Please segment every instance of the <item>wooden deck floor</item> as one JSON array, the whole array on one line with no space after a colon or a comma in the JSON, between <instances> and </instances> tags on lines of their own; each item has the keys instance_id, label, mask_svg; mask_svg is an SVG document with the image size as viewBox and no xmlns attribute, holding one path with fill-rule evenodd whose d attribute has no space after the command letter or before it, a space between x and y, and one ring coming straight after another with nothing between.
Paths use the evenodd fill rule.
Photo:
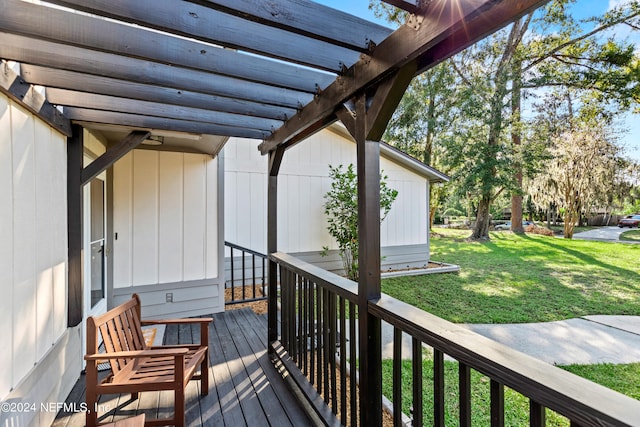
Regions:
<instances>
[{"instance_id":1,"label":"wooden deck floor","mask_svg":"<svg viewBox=\"0 0 640 427\"><path fill-rule=\"evenodd\" d=\"M210 390L208 396L199 396L199 381L191 381L187 389L186 414L186 426L279 426L303 426L312 425L267 355L267 331L266 316L259 316L249 309L239 309L213 315L214 321L210 331ZM173 411L173 397L172 392L142 392L138 400L132 401L129 395L103 396L99 403L103 417L99 422L109 422L145 412L148 417L169 417ZM83 374L77 383L67 401L71 405L70 412L60 411L52 427L73 427L85 425L85 415L79 408L84 401L85 378ZM198 333L197 329L175 326L166 328L165 344L190 342Z\"/></svg>"}]
</instances>

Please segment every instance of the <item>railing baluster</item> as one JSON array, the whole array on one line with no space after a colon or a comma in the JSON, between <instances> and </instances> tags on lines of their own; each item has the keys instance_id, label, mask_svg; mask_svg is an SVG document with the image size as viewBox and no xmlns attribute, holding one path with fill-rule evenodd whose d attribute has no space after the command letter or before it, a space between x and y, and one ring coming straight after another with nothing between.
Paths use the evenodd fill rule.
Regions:
<instances>
[{"instance_id":1,"label":"railing baluster","mask_svg":"<svg viewBox=\"0 0 640 427\"><path fill-rule=\"evenodd\" d=\"M412 426L423 426L423 383L422 364L423 366L422 357L422 344L417 338L412 338L412 353L413 387L413 421Z\"/></svg>"},{"instance_id":2,"label":"railing baluster","mask_svg":"<svg viewBox=\"0 0 640 427\"><path fill-rule=\"evenodd\" d=\"M312 283L312 285L309 290L309 309L310 343L310 352L309 357L310 359L309 376L311 384L315 384L316 354L317 339L316 332L316 328L317 320L315 317L315 298L317 287L316 283Z\"/></svg>"},{"instance_id":3,"label":"railing baluster","mask_svg":"<svg viewBox=\"0 0 640 427\"><path fill-rule=\"evenodd\" d=\"M288 288L289 311L288 322L287 322L289 338L289 346L288 350L294 362L297 362L296 346L295 325L296 316L295 307L295 296L296 276L296 272L290 271L290 282Z\"/></svg>"},{"instance_id":4,"label":"railing baluster","mask_svg":"<svg viewBox=\"0 0 640 427\"><path fill-rule=\"evenodd\" d=\"M445 408L444 404L445 398L444 385L444 353L434 348L433 358L434 358L433 374L434 380L433 388L434 386L434 426L443 427L445 422Z\"/></svg>"},{"instance_id":5,"label":"railing baluster","mask_svg":"<svg viewBox=\"0 0 640 427\"><path fill-rule=\"evenodd\" d=\"M459 417L459 421L460 427L471 427L471 371L468 365L467 365L459 361L459 408L460 412Z\"/></svg>"},{"instance_id":6,"label":"railing baluster","mask_svg":"<svg viewBox=\"0 0 640 427\"><path fill-rule=\"evenodd\" d=\"M546 419L545 408L544 406L530 399L530 427L544 427L546 423Z\"/></svg>"},{"instance_id":7,"label":"railing baluster","mask_svg":"<svg viewBox=\"0 0 640 427\"><path fill-rule=\"evenodd\" d=\"M289 330L288 326L289 320L289 310L288 293L290 270L282 270L281 273L281 287L280 291L281 299L281 307L282 343L284 347L288 352L289 349Z\"/></svg>"},{"instance_id":8,"label":"railing baluster","mask_svg":"<svg viewBox=\"0 0 640 427\"><path fill-rule=\"evenodd\" d=\"M358 401L359 395L356 382L357 362L356 364L357 359L356 330L356 318L358 314L356 311L356 304L350 300L349 305L349 328L350 346L349 355L350 377L350 393L351 391L350 400L350 425L354 427L358 425Z\"/></svg>"},{"instance_id":9,"label":"railing baluster","mask_svg":"<svg viewBox=\"0 0 640 427\"><path fill-rule=\"evenodd\" d=\"M329 372L331 355L330 352L330 334L329 334L331 326L330 317L329 293L327 289L323 287L323 319L324 317L323 326L323 338L324 362L323 366L324 378L324 391L323 393L325 402L330 403L330 376Z\"/></svg>"},{"instance_id":10,"label":"railing baluster","mask_svg":"<svg viewBox=\"0 0 640 427\"><path fill-rule=\"evenodd\" d=\"M346 306L344 297L339 297L340 335L340 401L341 415L340 419L344 425L347 421L347 373L346 366L347 362L346 355Z\"/></svg>"},{"instance_id":11,"label":"railing baluster","mask_svg":"<svg viewBox=\"0 0 640 427\"><path fill-rule=\"evenodd\" d=\"M297 285L297 346L298 364L299 366L303 365L303 349L304 344L303 342L304 336L303 329L304 331L303 312L302 308L303 306L303 285L304 279L302 276L298 276Z\"/></svg>"},{"instance_id":12,"label":"railing baluster","mask_svg":"<svg viewBox=\"0 0 640 427\"><path fill-rule=\"evenodd\" d=\"M393 422L396 427L402 426L402 331L399 329L394 327L393 350L393 372L392 376L393 390Z\"/></svg>"},{"instance_id":13,"label":"railing baluster","mask_svg":"<svg viewBox=\"0 0 640 427\"><path fill-rule=\"evenodd\" d=\"M323 349L323 334L322 332L324 328L323 321L323 297L322 299L323 292L323 288L317 285L316 294L316 328L317 350L316 352L317 356L317 365L316 369L317 379L316 389L318 390L318 394L322 392L323 371L323 359L322 355Z\"/></svg>"},{"instance_id":14,"label":"railing baluster","mask_svg":"<svg viewBox=\"0 0 640 427\"><path fill-rule=\"evenodd\" d=\"M230 246L230 258L231 266L230 264L231 270L231 301L235 301L235 278L234 263L234 259L233 252L234 248Z\"/></svg>"},{"instance_id":15,"label":"railing baluster","mask_svg":"<svg viewBox=\"0 0 640 427\"><path fill-rule=\"evenodd\" d=\"M491 378L490 385L490 395L491 417L491 427L504 427L504 385L492 379Z\"/></svg>"},{"instance_id":16,"label":"railing baluster","mask_svg":"<svg viewBox=\"0 0 640 427\"><path fill-rule=\"evenodd\" d=\"M290 353L296 363L297 361L297 347L296 324L296 293L297 275L295 272L291 272L291 280L289 289L290 307L290 313L288 325L289 325L290 349Z\"/></svg>"},{"instance_id":17,"label":"railing baluster","mask_svg":"<svg viewBox=\"0 0 640 427\"><path fill-rule=\"evenodd\" d=\"M242 280L241 284L242 294L242 299L245 300L246 298L246 291L245 293L246 287L246 275L245 258L246 256L244 251L241 252L242 260Z\"/></svg>"},{"instance_id":18,"label":"railing baluster","mask_svg":"<svg viewBox=\"0 0 640 427\"><path fill-rule=\"evenodd\" d=\"M293 292L295 285L295 273L292 271L288 271L287 290L286 288L287 296L287 326L288 346L287 350L295 357L295 353L293 350L295 346L295 332L294 328L295 322L295 301L293 296Z\"/></svg>"},{"instance_id":19,"label":"railing baluster","mask_svg":"<svg viewBox=\"0 0 640 427\"><path fill-rule=\"evenodd\" d=\"M331 388L331 393L332 409L335 415L338 413L337 388L337 368L336 361L337 325L337 318L336 295L329 291L329 305L330 327L329 341L330 355Z\"/></svg>"},{"instance_id":20,"label":"railing baluster","mask_svg":"<svg viewBox=\"0 0 640 427\"><path fill-rule=\"evenodd\" d=\"M266 282L265 275L266 277L265 270L266 269L265 266L266 258L262 257L262 266L261 275L262 275L261 279L261 283L262 289L261 287L263 298L265 295L265 288Z\"/></svg>"},{"instance_id":21,"label":"railing baluster","mask_svg":"<svg viewBox=\"0 0 640 427\"><path fill-rule=\"evenodd\" d=\"M310 323L309 318L309 303L308 299L309 285L309 280L305 278L303 279L302 302L303 332L302 340L302 344L303 352L302 350L303 373L306 377L308 374L308 347L309 327Z\"/></svg>"},{"instance_id":22,"label":"railing baluster","mask_svg":"<svg viewBox=\"0 0 640 427\"><path fill-rule=\"evenodd\" d=\"M252 258L252 298L256 298L256 278L255 259L255 254L251 254Z\"/></svg>"}]
</instances>

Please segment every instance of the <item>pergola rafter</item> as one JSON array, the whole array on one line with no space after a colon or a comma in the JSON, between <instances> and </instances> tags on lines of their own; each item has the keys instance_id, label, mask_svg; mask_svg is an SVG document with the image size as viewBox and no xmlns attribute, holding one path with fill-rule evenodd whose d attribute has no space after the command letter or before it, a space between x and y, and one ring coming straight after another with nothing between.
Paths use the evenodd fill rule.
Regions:
<instances>
[{"instance_id":1,"label":"pergola rafter","mask_svg":"<svg viewBox=\"0 0 640 427\"><path fill-rule=\"evenodd\" d=\"M83 92L174 105L190 107L212 111L223 111L253 117L262 117L284 121L295 114L297 110L293 108L262 103L191 91L135 82L65 70L54 69L26 64L22 64L20 70L23 78L32 84L53 88L75 90Z\"/></svg>"}]
</instances>

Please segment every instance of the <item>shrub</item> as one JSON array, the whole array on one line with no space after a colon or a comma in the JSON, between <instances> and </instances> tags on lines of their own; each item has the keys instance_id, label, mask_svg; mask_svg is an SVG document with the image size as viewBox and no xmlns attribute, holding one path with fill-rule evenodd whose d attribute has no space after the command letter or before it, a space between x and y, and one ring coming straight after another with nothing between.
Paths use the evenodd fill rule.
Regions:
<instances>
[{"instance_id":1,"label":"shrub","mask_svg":"<svg viewBox=\"0 0 640 427\"><path fill-rule=\"evenodd\" d=\"M545 227L541 227L534 224L533 224L526 226L524 229L526 233L537 234L547 236L554 236L554 235L553 231Z\"/></svg>"},{"instance_id":2,"label":"shrub","mask_svg":"<svg viewBox=\"0 0 640 427\"><path fill-rule=\"evenodd\" d=\"M324 196L326 200L324 205L328 223L328 230L330 234L337 242L340 256L343 262L345 273L349 279L358 281L358 225L357 176L351 163L344 172L341 164L337 167L329 166L330 171L329 175L332 180L330 191ZM387 187L386 182L387 176L380 175L380 193L381 221L385 219L391 208L392 203L396 199L398 191ZM326 246L321 254L326 255L328 250Z\"/></svg>"}]
</instances>

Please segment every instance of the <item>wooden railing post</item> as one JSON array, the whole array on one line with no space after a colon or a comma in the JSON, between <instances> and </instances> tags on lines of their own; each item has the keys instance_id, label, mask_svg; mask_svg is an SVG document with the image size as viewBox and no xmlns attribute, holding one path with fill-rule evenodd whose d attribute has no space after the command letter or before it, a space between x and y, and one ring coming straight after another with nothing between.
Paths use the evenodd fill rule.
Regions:
<instances>
[{"instance_id":1,"label":"wooden railing post","mask_svg":"<svg viewBox=\"0 0 640 427\"><path fill-rule=\"evenodd\" d=\"M269 153L268 188L268 213L267 251L269 255L277 252L277 197L278 175L284 151L281 147ZM278 339L277 322L277 294L278 266L276 262L269 260L268 263L268 340L270 344ZM268 346L270 352L272 352L272 347Z\"/></svg>"}]
</instances>

